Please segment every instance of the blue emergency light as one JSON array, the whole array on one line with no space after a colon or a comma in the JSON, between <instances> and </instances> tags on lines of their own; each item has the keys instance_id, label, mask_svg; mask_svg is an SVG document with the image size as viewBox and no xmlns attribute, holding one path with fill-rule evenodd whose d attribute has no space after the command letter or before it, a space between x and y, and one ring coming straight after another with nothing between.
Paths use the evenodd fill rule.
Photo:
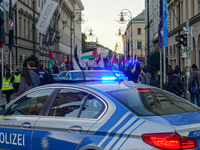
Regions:
<instances>
[{"instance_id":1,"label":"blue emergency light","mask_svg":"<svg viewBox=\"0 0 200 150\"><path fill-rule=\"evenodd\" d=\"M113 76L114 77L102 77L101 79L105 81L106 80L110 81L117 80L117 78Z\"/></svg>"}]
</instances>

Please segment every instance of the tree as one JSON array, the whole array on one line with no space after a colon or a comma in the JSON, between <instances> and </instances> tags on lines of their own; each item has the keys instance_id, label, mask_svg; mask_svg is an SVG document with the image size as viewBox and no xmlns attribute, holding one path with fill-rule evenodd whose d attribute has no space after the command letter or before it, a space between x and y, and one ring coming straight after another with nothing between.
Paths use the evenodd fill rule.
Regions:
<instances>
[{"instance_id":1,"label":"tree","mask_svg":"<svg viewBox=\"0 0 200 150\"><path fill-rule=\"evenodd\" d=\"M34 55L32 55L30 56L24 60L23 65L23 67L27 67L27 62L30 61L34 61L36 65L37 68L39 64L38 58Z\"/></svg>"},{"instance_id":2,"label":"tree","mask_svg":"<svg viewBox=\"0 0 200 150\"><path fill-rule=\"evenodd\" d=\"M85 33L82 33L82 52L87 51L89 49L88 46L87 41L86 43L87 37Z\"/></svg>"},{"instance_id":3,"label":"tree","mask_svg":"<svg viewBox=\"0 0 200 150\"><path fill-rule=\"evenodd\" d=\"M160 70L160 53L156 51L154 52L153 52L148 56L147 63L147 67L150 72L158 72L156 71Z\"/></svg>"}]
</instances>

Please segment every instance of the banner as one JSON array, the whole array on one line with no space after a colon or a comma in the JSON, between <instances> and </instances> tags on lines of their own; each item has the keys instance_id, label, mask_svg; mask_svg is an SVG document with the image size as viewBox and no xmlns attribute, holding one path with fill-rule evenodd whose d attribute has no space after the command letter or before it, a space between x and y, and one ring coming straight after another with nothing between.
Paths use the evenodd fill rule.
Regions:
<instances>
[{"instance_id":1,"label":"banner","mask_svg":"<svg viewBox=\"0 0 200 150\"><path fill-rule=\"evenodd\" d=\"M168 19L167 4L167 0L163 0L164 10L164 25L163 40L166 48L167 46L168 48Z\"/></svg>"},{"instance_id":2,"label":"banner","mask_svg":"<svg viewBox=\"0 0 200 150\"><path fill-rule=\"evenodd\" d=\"M159 5L159 14L158 25L159 25L158 32L158 36L159 46L163 51L163 0L160 0Z\"/></svg>"},{"instance_id":3,"label":"banner","mask_svg":"<svg viewBox=\"0 0 200 150\"><path fill-rule=\"evenodd\" d=\"M4 0L3 3L4 9L8 12L9 12L9 8L10 0ZM12 8L14 6L17 1L18 0L12 0Z\"/></svg>"},{"instance_id":4,"label":"banner","mask_svg":"<svg viewBox=\"0 0 200 150\"><path fill-rule=\"evenodd\" d=\"M54 29L53 35L52 35L50 40L49 43L50 41L49 45L53 46L56 38L56 30Z\"/></svg>"},{"instance_id":5,"label":"banner","mask_svg":"<svg viewBox=\"0 0 200 150\"><path fill-rule=\"evenodd\" d=\"M1 27L0 34L0 45L1 49L2 47L5 43L5 33L4 18L4 13L3 4L3 0L0 0L0 29Z\"/></svg>"},{"instance_id":6,"label":"banner","mask_svg":"<svg viewBox=\"0 0 200 150\"><path fill-rule=\"evenodd\" d=\"M10 5L9 10L10 8L9 13L9 50L12 51L12 46L14 46L14 24L13 19L12 6L11 8L12 4L12 0L9 5Z\"/></svg>"},{"instance_id":7,"label":"banner","mask_svg":"<svg viewBox=\"0 0 200 150\"><path fill-rule=\"evenodd\" d=\"M50 44L50 28L49 26L44 40L43 43L44 44L47 46Z\"/></svg>"},{"instance_id":8,"label":"banner","mask_svg":"<svg viewBox=\"0 0 200 150\"><path fill-rule=\"evenodd\" d=\"M51 20L55 10L56 10L56 9L58 5L58 3L56 2L54 2L50 0L48 0L43 7L43 9L40 16L39 20L36 26L36 27L42 34L46 34L47 29L50 24L50 20Z\"/></svg>"}]
</instances>

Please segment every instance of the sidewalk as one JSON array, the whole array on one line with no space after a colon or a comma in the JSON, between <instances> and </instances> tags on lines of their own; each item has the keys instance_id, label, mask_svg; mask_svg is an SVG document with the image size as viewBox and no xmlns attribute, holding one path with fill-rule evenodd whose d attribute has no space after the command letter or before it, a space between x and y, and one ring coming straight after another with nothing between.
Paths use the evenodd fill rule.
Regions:
<instances>
[{"instance_id":1,"label":"sidewalk","mask_svg":"<svg viewBox=\"0 0 200 150\"><path fill-rule=\"evenodd\" d=\"M6 99L6 95L1 93L3 92L1 90L0 93L0 105L6 105L7 103ZM11 97L10 101L14 99L15 97L16 99L16 93L14 92L11 96Z\"/></svg>"}]
</instances>

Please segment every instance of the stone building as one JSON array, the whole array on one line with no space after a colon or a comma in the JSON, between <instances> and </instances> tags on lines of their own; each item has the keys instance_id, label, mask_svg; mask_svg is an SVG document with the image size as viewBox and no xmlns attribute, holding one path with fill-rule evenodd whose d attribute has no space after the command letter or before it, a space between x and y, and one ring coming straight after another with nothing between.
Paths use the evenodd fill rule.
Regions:
<instances>
[{"instance_id":1,"label":"stone building","mask_svg":"<svg viewBox=\"0 0 200 150\"><path fill-rule=\"evenodd\" d=\"M35 27L39 19L39 15L46 1L47 0L18 0L16 4L14 5L13 10L14 34L14 45L12 49L12 69L14 72L17 68L21 69L23 66L23 61L35 52L35 55L39 59L40 63L43 63L47 68L48 64L49 54L49 49L51 49L55 58L57 59L58 63L62 61L62 58L66 58L66 62L71 61L71 53L74 49L76 44L78 45L78 50L80 51L82 50L81 39L81 24L77 20L77 15L76 11L81 12L84 8L83 4L82 4L81 0L65 0L61 8L62 0L52 0L54 1L59 3L59 4L51 20L50 26L51 34L53 33L55 21L58 14L59 9L61 10L58 19L56 26L57 35L56 40L54 46L46 47L43 42L45 35L41 34L36 28L35 31L35 36L33 39L33 5L34 3L35 15ZM5 42L3 56L3 62L1 59L2 52L0 52L0 63L4 62L9 68L10 64L10 53L8 48L9 30L8 26L9 18L8 19L9 13L4 10L5 32ZM33 44L35 41L35 51ZM73 58L73 52L72 55Z\"/></svg>"},{"instance_id":2,"label":"stone building","mask_svg":"<svg viewBox=\"0 0 200 150\"><path fill-rule=\"evenodd\" d=\"M168 0L168 11L169 31L169 43L168 50L166 53L169 59L169 64L171 64L173 68L180 63L180 68L183 69L187 64L186 54L181 51L179 52L177 48L176 47L177 42L175 41L175 37L180 33L180 34L184 34L183 27L186 26L186 21L189 21L190 27L193 27L193 49L194 49L190 54L190 67L192 63L193 64L196 64L199 69L200 63L199 59L200 41L200 2L197 0L179 0L181 1L173 0ZM179 20L180 22L180 27L179 24Z\"/></svg>"},{"instance_id":3,"label":"stone building","mask_svg":"<svg viewBox=\"0 0 200 150\"><path fill-rule=\"evenodd\" d=\"M168 46L166 49L166 56L168 59L168 64L172 66L173 70L177 64L179 66L181 70L187 65L187 61L186 54L184 51L180 50L176 47L177 41L174 39L180 34L185 34L185 30L184 32L182 28L186 26L186 21L189 21L190 27L193 27L193 48L194 50L190 52L190 66L195 63L198 67L200 67L200 63L199 59L200 55L199 51L200 49L200 4L198 0L167 0L168 16L168 24L169 28L168 39ZM156 23L153 25L154 27L154 38L153 42L154 48L156 51L160 51L158 40L158 24ZM154 0L154 17L156 20L156 22L159 14L159 0Z\"/></svg>"}]
</instances>

